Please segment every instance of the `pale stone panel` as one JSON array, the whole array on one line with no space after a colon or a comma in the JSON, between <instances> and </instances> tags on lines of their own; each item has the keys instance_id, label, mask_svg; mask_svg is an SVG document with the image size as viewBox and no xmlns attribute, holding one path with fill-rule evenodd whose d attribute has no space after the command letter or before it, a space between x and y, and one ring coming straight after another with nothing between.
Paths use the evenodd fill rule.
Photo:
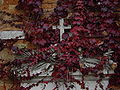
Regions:
<instances>
[{"instance_id":1,"label":"pale stone panel","mask_svg":"<svg viewBox=\"0 0 120 90\"><path fill-rule=\"evenodd\" d=\"M18 37L18 39L24 39L25 38L24 33L23 31L1 31L0 34L0 39L14 39Z\"/></svg>"}]
</instances>

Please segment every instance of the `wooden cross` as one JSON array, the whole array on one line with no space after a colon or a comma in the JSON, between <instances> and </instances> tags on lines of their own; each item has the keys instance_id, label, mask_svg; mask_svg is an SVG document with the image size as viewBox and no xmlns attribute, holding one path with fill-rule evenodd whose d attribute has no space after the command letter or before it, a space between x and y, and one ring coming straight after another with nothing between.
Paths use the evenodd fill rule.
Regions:
<instances>
[{"instance_id":1,"label":"wooden cross","mask_svg":"<svg viewBox=\"0 0 120 90\"><path fill-rule=\"evenodd\" d=\"M24 39L25 38L24 31L0 31L0 39L5 40L12 39L16 39L16 38L20 39Z\"/></svg>"},{"instance_id":2,"label":"wooden cross","mask_svg":"<svg viewBox=\"0 0 120 90\"><path fill-rule=\"evenodd\" d=\"M62 36L63 34L65 29L71 29L71 25L68 26L64 26L64 19L63 18L59 20L59 24L61 25L57 26L54 26L51 28L56 29L60 29L60 41L62 41Z\"/></svg>"}]
</instances>

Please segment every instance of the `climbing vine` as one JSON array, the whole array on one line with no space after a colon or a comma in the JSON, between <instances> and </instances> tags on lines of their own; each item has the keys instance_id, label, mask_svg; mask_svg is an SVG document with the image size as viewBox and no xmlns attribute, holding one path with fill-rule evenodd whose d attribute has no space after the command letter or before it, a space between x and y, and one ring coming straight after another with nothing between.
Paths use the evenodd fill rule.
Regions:
<instances>
[{"instance_id":1,"label":"climbing vine","mask_svg":"<svg viewBox=\"0 0 120 90\"><path fill-rule=\"evenodd\" d=\"M43 1L44 0L19 0L18 4L15 8L23 11L23 15L21 16L23 23L22 28L25 32L26 38L24 39L30 42L37 47L33 49L25 48L19 48L14 46L10 48L16 56L16 59L6 64L1 64L0 67L2 73L1 78L5 76L5 74L14 76L14 81L20 83L27 80L30 80L46 72L46 73L53 78L47 81L44 81L44 78L33 84L26 87L21 86L19 90L30 90L32 87L37 86L41 83L47 84L50 82L58 82L62 79L65 84L65 86L69 89L73 87L66 84L69 82L75 82L79 84L84 89L89 89L85 85L84 80L84 76L91 74L96 77L99 77L99 79L96 83L103 89L103 85L99 82L107 76L111 76L113 74L106 74L102 71L105 69L109 69L112 64L117 63L119 64L120 52L120 33L119 28L116 22L120 19L117 14L114 12L120 4L118 0L58 0L56 7L49 17L42 18L44 12L41 6ZM66 32L62 35L63 40L61 42L59 36L59 29L53 30L52 26L58 23L60 18L64 18L66 19L64 24L67 25L71 24L72 28ZM81 81L75 78L72 74L76 72L80 72L83 77ZM46 65L46 62L49 66L40 71L35 74L31 73L33 69L33 71L39 68L42 68L43 65ZM10 69L8 73L3 69L9 65ZM114 75L119 75L119 65L116 70ZM56 83L54 90L58 88ZM93 58L93 61L89 60ZM97 90L97 85L95 89ZM117 82L118 85L120 82Z\"/></svg>"}]
</instances>

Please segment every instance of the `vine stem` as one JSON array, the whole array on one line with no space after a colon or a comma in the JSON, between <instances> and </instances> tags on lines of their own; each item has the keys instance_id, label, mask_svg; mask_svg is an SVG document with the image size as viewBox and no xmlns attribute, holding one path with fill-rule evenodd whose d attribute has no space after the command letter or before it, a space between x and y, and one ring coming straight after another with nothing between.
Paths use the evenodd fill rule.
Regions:
<instances>
[{"instance_id":1,"label":"vine stem","mask_svg":"<svg viewBox=\"0 0 120 90\"><path fill-rule=\"evenodd\" d=\"M4 88L4 90L7 90L6 87L5 81L3 86Z\"/></svg>"}]
</instances>

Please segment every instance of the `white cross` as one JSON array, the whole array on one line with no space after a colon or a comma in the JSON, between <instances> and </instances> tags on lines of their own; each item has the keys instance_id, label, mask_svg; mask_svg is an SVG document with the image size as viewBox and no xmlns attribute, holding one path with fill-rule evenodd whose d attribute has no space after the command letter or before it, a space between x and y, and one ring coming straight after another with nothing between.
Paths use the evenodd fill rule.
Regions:
<instances>
[{"instance_id":1,"label":"white cross","mask_svg":"<svg viewBox=\"0 0 120 90\"><path fill-rule=\"evenodd\" d=\"M58 26L54 26L51 28L56 29L60 29L60 41L62 41L62 36L64 32L65 29L71 29L71 25L67 26L64 26L64 19L63 18L59 20L60 25Z\"/></svg>"},{"instance_id":2,"label":"white cross","mask_svg":"<svg viewBox=\"0 0 120 90\"><path fill-rule=\"evenodd\" d=\"M9 39L14 39L18 37L18 39L24 39L25 38L24 31L0 31L0 39L4 39L2 40Z\"/></svg>"}]
</instances>

